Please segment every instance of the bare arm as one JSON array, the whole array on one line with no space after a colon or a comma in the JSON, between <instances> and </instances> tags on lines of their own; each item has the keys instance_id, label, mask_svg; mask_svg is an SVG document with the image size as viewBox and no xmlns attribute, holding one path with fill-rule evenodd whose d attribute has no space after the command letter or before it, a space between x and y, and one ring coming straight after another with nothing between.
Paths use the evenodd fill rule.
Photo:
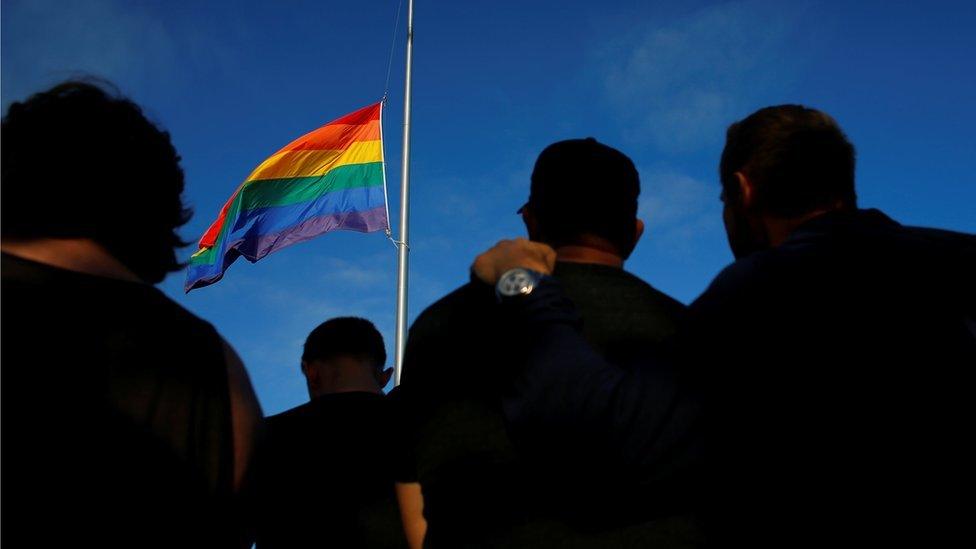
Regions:
<instances>
[{"instance_id":1,"label":"bare arm","mask_svg":"<svg viewBox=\"0 0 976 549\"><path fill-rule=\"evenodd\" d=\"M423 516L423 496L419 482L402 483L397 482L395 486L405 535L410 549L421 549L427 529L427 524Z\"/></svg>"},{"instance_id":2,"label":"bare arm","mask_svg":"<svg viewBox=\"0 0 976 549\"><path fill-rule=\"evenodd\" d=\"M234 461L234 489L239 494L244 487L246 477L252 463L258 432L263 414L246 370L241 360L231 346L224 341L224 354L227 368L233 435Z\"/></svg>"}]
</instances>

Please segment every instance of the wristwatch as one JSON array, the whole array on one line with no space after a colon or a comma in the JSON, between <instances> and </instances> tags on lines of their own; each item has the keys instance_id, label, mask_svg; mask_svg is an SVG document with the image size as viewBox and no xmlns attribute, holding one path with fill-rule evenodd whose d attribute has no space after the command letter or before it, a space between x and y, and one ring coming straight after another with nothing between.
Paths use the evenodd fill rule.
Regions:
<instances>
[{"instance_id":1,"label":"wristwatch","mask_svg":"<svg viewBox=\"0 0 976 549\"><path fill-rule=\"evenodd\" d=\"M496 295L499 301L505 301L522 296L526 296L532 293L537 286L548 277L545 275L536 271L524 268L514 268L503 273L496 284Z\"/></svg>"}]
</instances>

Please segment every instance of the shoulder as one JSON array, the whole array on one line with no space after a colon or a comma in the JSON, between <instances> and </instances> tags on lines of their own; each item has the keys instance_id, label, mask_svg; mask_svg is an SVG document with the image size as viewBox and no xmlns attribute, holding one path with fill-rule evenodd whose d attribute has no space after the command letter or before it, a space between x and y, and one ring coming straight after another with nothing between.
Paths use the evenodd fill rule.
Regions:
<instances>
[{"instance_id":1,"label":"shoulder","mask_svg":"<svg viewBox=\"0 0 976 549\"><path fill-rule=\"evenodd\" d=\"M765 252L760 252L735 261L724 268L717 274L706 289L703 295L712 294L725 294L739 291L752 283L754 277L768 266L770 262Z\"/></svg>"},{"instance_id":2,"label":"shoulder","mask_svg":"<svg viewBox=\"0 0 976 549\"><path fill-rule=\"evenodd\" d=\"M591 301L596 300L601 303L611 297L615 307L632 308L646 312L655 312L661 315L679 317L683 316L686 306L631 272L618 268L592 264L557 263L555 277L559 279L568 296L577 301Z\"/></svg>"},{"instance_id":3,"label":"shoulder","mask_svg":"<svg viewBox=\"0 0 976 549\"><path fill-rule=\"evenodd\" d=\"M585 339L597 350L612 361L629 360L637 349L655 348L672 338L686 320L687 308L681 303L657 289L637 276L618 267L596 264L568 263L557 263L554 275L560 282L566 296L576 305L576 309L582 320L582 332Z\"/></svg>"},{"instance_id":4,"label":"shoulder","mask_svg":"<svg viewBox=\"0 0 976 549\"><path fill-rule=\"evenodd\" d=\"M475 358L469 356L472 346L483 345L484 340L492 325L491 318L495 312L494 289L479 282L470 282L453 291L424 310L416 319L410 328L404 356L402 379L409 386L423 385L440 386L447 382L448 370L456 375L465 368L454 368L456 362L467 356L469 361ZM459 377L451 383L461 383Z\"/></svg>"},{"instance_id":5,"label":"shoulder","mask_svg":"<svg viewBox=\"0 0 976 549\"><path fill-rule=\"evenodd\" d=\"M133 299L132 306L140 307L138 313L131 313L132 318L137 315L144 317L133 330L151 337L147 332L159 331L154 338L169 342L170 353L181 353L187 355L182 368L198 368L204 363L211 363L226 375L231 374L241 362L235 351L231 349L214 325L193 313L156 288L146 287L144 299Z\"/></svg>"},{"instance_id":6,"label":"shoulder","mask_svg":"<svg viewBox=\"0 0 976 549\"><path fill-rule=\"evenodd\" d=\"M782 270L782 263L777 255L768 251L761 251L739 259L722 269L714 278L702 294L690 305L690 314L698 318L713 316L713 313L730 310L733 304L751 303L755 305L756 296L770 291L770 284L781 278L778 272Z\"/></svg>"},{"instance_id":7,"label":"shoulder","mask_svg":"<svg viewBox=\"0 0 976 549\"><path fill-rule=\"evenodd\" d=\"M622 273L631 283L635 289L645 296L646 300L654 302L660 307L667 311L676 315L683 315L687 309L687 306L652 285L634 274L627 271L622 271Z\"/></svg>"},{"instance_id":8,"label":"shoulder","mask_svg":"<svg viewBox=\"0 0 976 549\"><path fill-rule=\"evenodd\" d=\"M265 417L263 421L265 436L270 440L281 441L283 437L287 438L293 431L302 430L301 425L305 424L309 415L309 408L310 403L306 403L279 413Z\"/></svg>"},{"instance_id":9,"label":"shoulder","mask_svg":"<svg viewBox=\"0 0 976 549\"><path fill-rule=\"evenodd\" d=\"M409 330L411 338L418 336L423 337L435 333L439 333L446 327L456 326L455 322L460 318L469 315L479 308L493 303L494 296L493 289L483 284L475 282L469 282L453 291L431 305L419 314Z\"/></svg>"},{"instance_id":10,"label":"shoulder","mask_svg":"<svg viewBox=\"0 0 976 549\"><path fill-rule=\"evenodd\" d=\"M280 423L287 423L301 417L308 415L311 402L308 402L295 407L267 417L266 422L270 425Z\"/></svg>"},{"instance_id":11,"label":"shoulder","mask_svg":"<svg viewBox=\"0 0 976 549\"><path fill-rule=\"evenodd\" d=\"M972 259L976 256L976 235L965 233L933 228L907 226L902 229L905 238L946 254Z\"/></svg>"},{"instance_id":12,"label":"shoulder","mask_svg":"<svg viewBox=\"0 0 976 549\"><path fill-rule=\"evenodd\" d=\"M152 288L151 294L156 306L162 312L169 318L176 320L181 324L185 326L187 330L197 332L216 339L223 345L224 341L219 335L215 327L208 321L198 316L156 288Z\"/></svg>"}]
</instances>

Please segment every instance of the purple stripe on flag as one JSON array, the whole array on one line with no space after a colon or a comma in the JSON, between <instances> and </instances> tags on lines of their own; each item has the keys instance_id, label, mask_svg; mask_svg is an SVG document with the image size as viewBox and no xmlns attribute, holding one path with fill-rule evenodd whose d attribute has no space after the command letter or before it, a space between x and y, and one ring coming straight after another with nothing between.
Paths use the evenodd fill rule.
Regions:
<instances>
[{"instance_id":1,"label":"purple stripe on flag","mask_svg":"<svg viewBox=\"0 0 976 549\"><path fill-rule=\"evenodd\" d=\"M367 210L356 212L345 212L320 216L309 219L295 226L271 235L262 235L256 239L242 241L236 248L248 261L255 262L270 253L300 242L311 239L324 233L339 229L363 232L371 232L388 228L388 222L384 205Z\"/></svg>"}]
</instances>

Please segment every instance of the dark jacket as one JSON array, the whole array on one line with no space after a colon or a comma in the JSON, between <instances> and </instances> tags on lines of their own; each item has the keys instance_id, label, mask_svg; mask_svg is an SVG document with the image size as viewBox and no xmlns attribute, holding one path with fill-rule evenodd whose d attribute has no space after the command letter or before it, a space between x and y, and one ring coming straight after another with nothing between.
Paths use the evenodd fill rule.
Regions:
<instances>
[{"instance_id":1,"label":"dark jacket","mask_svg":"<svg viewBox=\"0 0 976 549\"><path fill-rule=\"evenodd\" d=\"M898 540L930 545L959 533L971 518L974 452L970 441L976 350L976 237L947 231L903 227L876 210L825 214L799 227L783 245L739 260L724 270L691 306L689 328L679 337L677 363L669 376L666 368L624 371L602 361L576 332L574 311L555 284L543 285L529 299L509 305L508 319L529 334L527 364L505 405L506 414L514 429L526 437L569 432L576 445L588 440L634 473L650 499L692 493L707 512L710 538L719 544L758 546L836 545L879 546Z\"/></svg>"}]
</instances>

